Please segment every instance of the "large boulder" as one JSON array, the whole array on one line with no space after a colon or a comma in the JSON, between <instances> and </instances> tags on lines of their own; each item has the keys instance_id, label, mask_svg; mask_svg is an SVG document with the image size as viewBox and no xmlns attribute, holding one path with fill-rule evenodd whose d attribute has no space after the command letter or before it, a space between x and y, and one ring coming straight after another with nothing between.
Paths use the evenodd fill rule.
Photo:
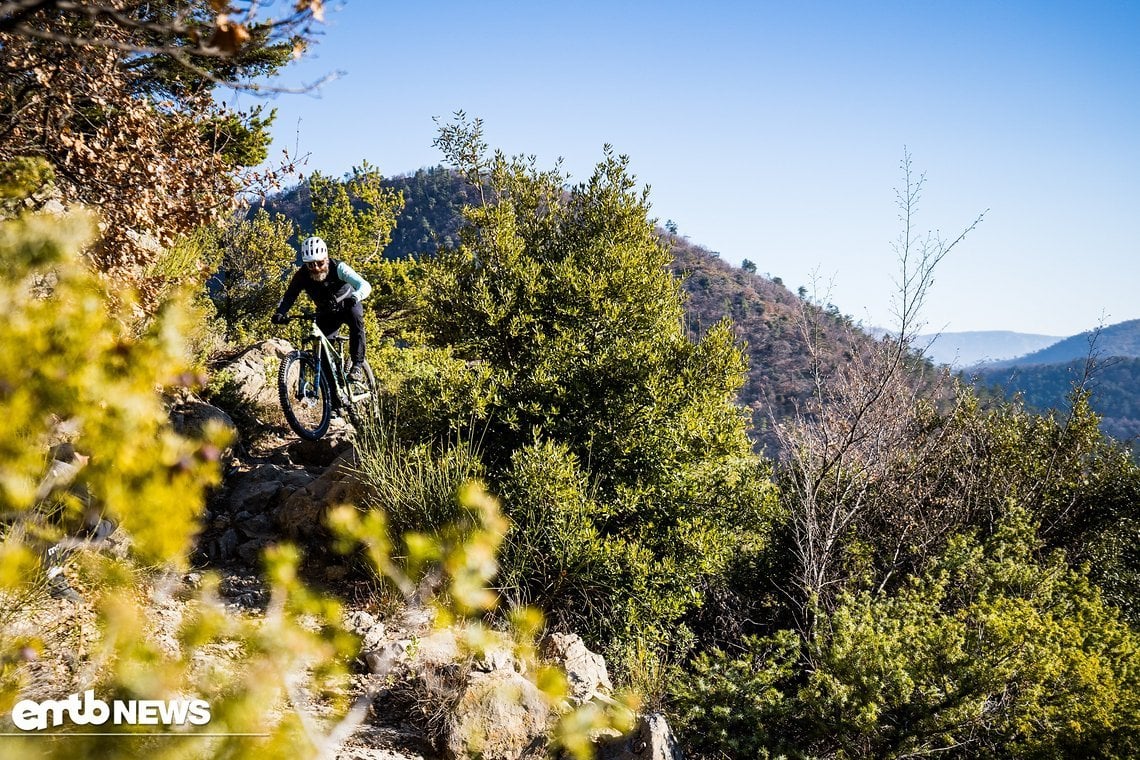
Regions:
<instances>
[{"instance_id":1,"label":"large boulder","mask_svg":"<svg viewBox=\"0 0 1140 760\"><path fill-rule=\"evenodd\" d=\"M596 744L598 760L681 760L682 754L664 716L655 713L640 717L633 731L625 736L601 740Z\"/></svg>"},{"instance_id":2,"label":"large boulder","mask_svg":"<svg viewBox=\"0 0 1140 760\"><path fill-rule=\"evenodd\" d=\"M213 425L222 427L230 431L232 440L237 440L238 430L232 418L226 412L219 408L188 395L176 401L170 410L170 418L175 431L182 435L193 438L200 437L209 426Z\"/></svg>"},{"instance_id":3,"label":"large boulder","mask_svg":"<svg viewBox=\"0 0 1140 760\"><path fill-rule=\"evenodd\" d=\"M544 696L535 684L514 670L500 669L488 672L472 671L463 685L462 693L447 717L442 744L448 756L457 760L480 758L484 760L516 760L528 756L541 757L546 747L546 737L553 723L554 716Z\"/></svg>"},{"instance_id":4,"label":"large boulder","mask_svg":"<svg viewBox=\"0 0 1140 760\"><path fill-rule=\"evenodd\" d=\"M579 635L567 633L553 633L545 639L542 646L542 655L544 659L562 668L566 672L571 701L575 706L580 705L599 695L608 697L613 689L603 656L589 650Z\"/></svg>"},{"instance_id":5,"label":"large boulder","mask_svg":"<svg viewBox=\"0 0 1140 760\"><path fill-rule=\"evenodd\" d=\"M412 605L384 624L375 623L366 615L355 615L348 623L362 638L361 659L377 682L387 685L379 699L388 701L374 707L379 712L390 715L407 711L410 720L451 760L515 760L543 755L556 714L543 692L520 671L525 670L507 641L492 643L484 650L473 652L465 642L468 633L461 627L433 628L431 607Z\"/></svg>"},{"instance_id":6,"label":"large boulder","mask_svg":"<svg viewBox=\"0 0 1140 760\"><path fill-rule=\"evenodd\" d=\"M241 401L260 409L275 407L279 404L277 386L277 376L281 359L294 349L287 341L275 338L261 342L250 347L220 369L228 389Z\"/></svg>"}]
</instances>

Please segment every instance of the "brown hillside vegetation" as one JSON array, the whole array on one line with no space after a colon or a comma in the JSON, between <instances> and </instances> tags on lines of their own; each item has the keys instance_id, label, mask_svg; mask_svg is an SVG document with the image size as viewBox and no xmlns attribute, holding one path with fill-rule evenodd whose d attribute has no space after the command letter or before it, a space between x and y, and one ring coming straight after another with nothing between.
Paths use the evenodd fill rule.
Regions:
<instances>
[{"instance_id":1,"label":"brown hillside vegetation","mask_svg":"<svg viewBox=\"0 0 1140 760\"><path fill-rule=\"evenodd\" d=\"M750 409L756 442L771 454L776 446L772 423L804 411L814 390L814 363L825 377L851 357L852 346L866 347L874 340L835 310L826 310L796 296L780 283L728 264L706 249L674 235L667 238L673 257L671 270L681 278L687 296L686 313L690 335L695 338L723 319L730 319L732 335L742 344L750 365L737 402ZM816 331L814 352L807 349L807 324Z\"/></svg>"}]
</instances>

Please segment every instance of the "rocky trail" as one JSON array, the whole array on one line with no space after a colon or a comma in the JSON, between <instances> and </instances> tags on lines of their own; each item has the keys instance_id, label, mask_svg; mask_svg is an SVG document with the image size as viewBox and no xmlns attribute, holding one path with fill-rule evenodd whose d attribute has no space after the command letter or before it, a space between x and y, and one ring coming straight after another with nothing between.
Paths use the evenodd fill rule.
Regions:
<instances>
[{"instance_id":1,"label":"rocky trail","mask_svg":"<svg viewBox=\"0 0 1140 760\"><path fill-rule=\"evenodd\" d=\"M471 736L477 736L478 754L487 759L545 756L545 736L555 717L511 651L491 652L475 661L463 654L456 630L434 628L427 610L392 602L391 595L378 594L378 582L320 540L323 514L329 505L353 501L354 430L346 421L335 418L327 435L316 442L302 441L286 427L277 409L275 370L279 359L290 346L275 339L251 348L221 369L229 392L242 410L236 423L228 414L195 398L183 398L171 411L176 426L189 430L216 418L234 427L240 437L228 462L223 484L209 501L193 563L198 570L221 574L219 592L234 615L262 615L269 598L258 568L264 548L281 541L295 542L305 550L306 583L338 597L345 606L347 627L361 638L361 651L355 662L351 697L366 709L358 717L358 723L326 743L325 755L342 760L473 758ZM565 669L571 688L571 705L609 699L612 689L604 660L573 634L553 634L543 643L542 656ZM679 758L674 740L661 716L647 716L630 737L598 736L599 757ZM322 706L312 703L305 708L319 716Z\"/></svg>"},{"instance_id":2,"label":"rocky trail","mask_svg":"<svg viewBox=\"0 0 1140 760\"><path fill-rule=\"evenodd\" d=\"M359 486L355 470L355 430L338 418L319 442L301 441L285 424L276 405L276 373L279 357L291 348L282 341L268 341L244 352L217 370L224 382L210 403L187 392L169 401L174 428L189 434L216 422L231 428L236 442L223 458L224 480L209 496L189 571L139 571L132 592L132 618L148 644L173 659L182 656L180 630L206 604L220 604L227 618L256 630L273 631L277 604L262 576L263 553L271 546L288 542L302 550L301 578L306 587L340 602L344 626L359 639L359 648L347 664L351 676L338 696L352 706L346 718L337 718L326 695L318 697L292 687L277 711L294 711L321 760L510 760L550 756L548 738L561 715L580 707L602 711L617 707L605 661L572 632L548 632L540 642L537 662L506 637L469 623L438 628L428 607L387 590L361 560L334 552L323 519L329 506L353 502ZM48 645L25 664L25 698L43 700L89 689L111 665L97 620L98 590L72 571L75 588L67 598L51 597L45 589L16 602L20 619L7 622L6 633L43 639ZM620 737L613 729L595 729L589 736L602 760L670 760L680 755L662 716L641 716L632 734ZM190 669L200 674L229 669L242 655L240 641L223 640L194 649ZM553 664L566 674L568 694L554 701L537 686L539 667ZM130 538L120 529L98 545L98 554L128 554Z\"/></svg>"}]
</instances>

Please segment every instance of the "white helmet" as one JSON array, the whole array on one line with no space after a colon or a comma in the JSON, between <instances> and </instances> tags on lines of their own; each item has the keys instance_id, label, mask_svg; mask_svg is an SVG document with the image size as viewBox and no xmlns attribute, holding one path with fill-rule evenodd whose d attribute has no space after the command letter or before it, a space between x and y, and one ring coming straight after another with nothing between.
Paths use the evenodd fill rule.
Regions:
<instances>
[{"instance_id":1,"label":"white helmet","mask_svg":"<svg viewBox=\"0 0 1140 760\"><path fill-rule=\"evenodd\" d=\"M328 258L328 249L324 240L320 237L312 236L303 241L301 248L301 258L304 263L315 262L324 260Z\"/></svg>"}]
</instances>

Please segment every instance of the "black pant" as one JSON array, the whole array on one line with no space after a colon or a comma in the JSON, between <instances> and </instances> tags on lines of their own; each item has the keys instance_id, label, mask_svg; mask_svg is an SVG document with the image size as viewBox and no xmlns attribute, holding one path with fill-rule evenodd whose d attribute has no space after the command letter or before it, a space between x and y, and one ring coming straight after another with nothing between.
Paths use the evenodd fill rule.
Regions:
<instances>
[{"instance_id":1,"label":"black pant","mask_svg":"<svg viewBox=\"0 0 1140 760\"><path fill-rule=\"evenodd\" d=\"M328 337L332 337L342 325L348 325L349 331L349 354L353 364L362 363L365 359L365 335L363 306L358 302L350 308L343 308L336 311L318 313L316 320L318 328Z\"/></svg>"}]
</instances>

